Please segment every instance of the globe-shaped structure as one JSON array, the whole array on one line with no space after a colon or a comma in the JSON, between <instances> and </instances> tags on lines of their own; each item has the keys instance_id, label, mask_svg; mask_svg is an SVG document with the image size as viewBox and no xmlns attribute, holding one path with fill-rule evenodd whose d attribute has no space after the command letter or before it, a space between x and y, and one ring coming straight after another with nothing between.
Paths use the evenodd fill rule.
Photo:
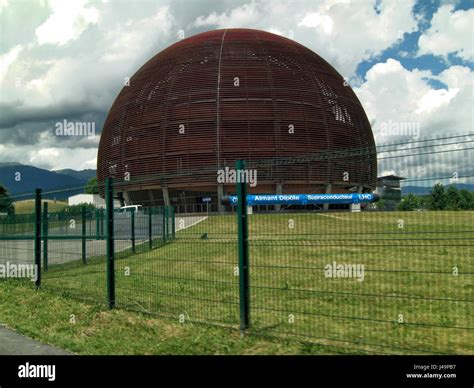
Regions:
<instances>
[{"instance_id":1,"label":"globe-shaped structure","mask_svg":"<svg viewBox=\"0 0 474 388\"><path fill-rule=\"evenodd\" d=\"M113 177L120 184L126 175L132 179L122 190L129 203L163 203L163 188L170 190L172 198L179 192L207 193L215 198L220 194L234 192L235 185L218 185L216 170L227 166L233 168L236 159L243 159L251 163L262 159L310 157L307 162L284 165L262 165L258 170L258 185L249 189L252 193L295 193L344 192L356 185L361 192L374 189L377 169L374 138L366 115L356 95L338 72L320 56L295 41L267 32L248 29L225 29L206 32L181 40L154 56L137 71L119 94L110 110L102 131L98 156L98 180L102 185L106 177ZM341 151L341 156L314 158L314 154ZM345 151L359 149L373 151L344 155ZM182 173L194 169L195 174Z\"/></svg>"}]
</instances>

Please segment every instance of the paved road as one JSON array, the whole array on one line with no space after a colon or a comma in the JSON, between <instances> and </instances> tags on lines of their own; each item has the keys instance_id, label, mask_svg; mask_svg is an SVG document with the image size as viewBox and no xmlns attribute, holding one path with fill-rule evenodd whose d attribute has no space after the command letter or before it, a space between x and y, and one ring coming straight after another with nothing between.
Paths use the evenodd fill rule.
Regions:
<instances>
[{"instance_id":1,"label":"paved road","mask_svg":"<svg viewBox=\"0 0 474 388\"><path fill-rule=\"evenodd\" d=\"M68 221L64 221L61 226L49 228L48 233L51 236L82 236L82 221L80 216L75 217L71 217ZM132 222L131 213L114 213L114 233L115 239L122 240L131 238L132 231L131 224ZM135 239L148 239L149 233L149 215L141 212L135 214L134 220L135 228ZM158 237L162 235L163 229L163 216L159 214L154 214L151 216L152 222L152 233L153 237ZM95 236L96 232L96 220L86 220L86 235L91 236ZM169 228L171 228L171 219L169 219ZM103 228L105 228L105 219L103 222ZM50 222L54 222L52 219Z\"/></svg>"},{"instance_id":2,"label":"paved road","mask_svg":"<svg viewBox=\"0 0 474 388\"><path fill-rule=\"evenodd\" d=\"M0 325L0 355L72 355L70 352L44 344L25 336L19 334L12 330Z\"/></svg>"},{"instance_id":3,"label":"paved road","mask_svg":"<svg viewBox=\"0 0 474 388\"><path fill-rule=\"evenodd\" d=\"M19 264L32 264L34 259L34 240L0 240L0 264L7 261ZM48 240L48 262L51 264L58 264L70 261L82 260L82 240ZM119 252L131 247L130 234L131 236L131 223L126 218L120 220L116 220L115 227L118 233L115 234L115 251ZM207 216L176 216L175 225L176 232L190 227L207 219ZM106 254L106 245L105 240L86 240L86 256L89 257L97 256ZM148 217L145 226L142 220L135 224L136 228L136 245L148 240ZM153 237L158 238L162 236L160 219L154 219L154 228ZM51 228L48 235L63 235L66 233L58 228ZM69 234L74 234L82 228L76 225L76 228L68 231Z\"/></svg>"}]
</instances>

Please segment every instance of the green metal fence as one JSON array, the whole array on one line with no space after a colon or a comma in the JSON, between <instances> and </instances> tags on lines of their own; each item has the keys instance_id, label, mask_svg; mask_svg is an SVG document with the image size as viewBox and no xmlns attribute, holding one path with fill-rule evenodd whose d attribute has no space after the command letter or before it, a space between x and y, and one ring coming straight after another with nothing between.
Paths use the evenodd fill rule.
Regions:
<instances>
[{"instance_id":1,"label":"green metal fence","mask_svg":"<svg viewBox=\"0 0 474 388\"><path fill-rule=\"evenodd\" d=\"M417 213L398 212L322 213L314 215L298 212L285 214L255 214L249 217L250 297L252 328L266 334L285 336L318 342L324 345L374 353L472 353L474 349L473 252L473 236L474 214L457 212Z\"/></svg>"},{"instance_id":2,"label":"green metal fence","mask_svg":"<svg viewBox=\"0 0 474 388\"><path fill-rule=\"evenodd\" d=\"M474 210L436 210L424 207L418 211L382 211L376 208L352 212L346 209L279 207L248 213L245 200L248 187L244 182L234 185L239 204L222 212L175 212L175 206L157 207L142 199L143 210L122 213L113 210L113 201L122 183L108 181L104 190L108 208L87 210L74 214L48 212L47 202L39 212L41 224L38 229L38 214L10 216L0 219L0 261L8 260L41 264L40 287L114 307L125 308L168 317L184 324L190 321L226 325L249 333L300 340L321 345L330 353L385 354L474 354ZM259 163L273 163L280 168L291 168L295 161L281 160L246 163L239 161L236 169L259 168ZM187 193L186 203L197 203L201 196ZM430 182L435 183L441 178L433 174ZM472 177L465 173L466 183Z\"/></svg>"}]
</instances>

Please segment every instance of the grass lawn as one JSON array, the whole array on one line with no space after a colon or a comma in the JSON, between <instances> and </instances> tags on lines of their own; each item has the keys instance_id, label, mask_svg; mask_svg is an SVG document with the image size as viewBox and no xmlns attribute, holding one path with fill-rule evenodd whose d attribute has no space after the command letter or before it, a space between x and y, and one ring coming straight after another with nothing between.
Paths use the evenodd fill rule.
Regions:
<instances>
[{"instance_id":1,"label":"grass lawn","mask_svg":"<svg viewBox=\"0 0 474 388\"><path fill-rule=\"evenodd\" d=\"M106 278L104 257L98 256L85 265L78 262L51 266L43 278L43 290L34 295L81 307L96 314L90 321L101 329L91 329L92 343L115 325L123 338L133 338L145 320L179 330L174 348L155 348L146 342L105 344L97 346L96 353L222 353L222 346L228 346L230 353L304 353L401 354L474 354L474 245L474 212L425 212L347 213L325 214L306 213L284 214L258 214L249 216L251 333L285 338L275 342L256 336L241 341L238 336L239 304L235 216L212 216L192 227L177 233L175 240L163 246L129 255L118 255L115 262L116 280L116 306L141 312L137 314L122 310L108 312L74 301L70 296L106 303ZM66 329L41 329L42 339L78 352L90 353L89 345L78 345L73 326ZM327 278L326 265L334 263L364 265L363 282L354 277ZM203 347L189 345L193 336L203 339ZM230 328L207 327L195 322L210 322ZM300 339L314 345L300 345L296 342L287 342L286 338ZM70 311L58 305L54 310L68 317ZM29 326L12 315L10 324ZM128 241L116 241L116 251ZM5 319L8 309L2 308L0 318ZM50 247L60 252L60 241ZM112 322L107 318L101 323L100 316L115 317ZM154 313L167 318L151 318ZM26 316L36 316L31 309ZM48 326L47 316L41 324Z\"/></svg>"},{"instance_id":2,"label":"grass lawn","mask_svg":"<svg viewBox=\"0 0 474 388\"><path fill-rule=\"evenodd\" d=\"M19 201L14 202L15 212L17 214L29 214L34 213L34 206L35 202L34 199L25 200ZM46 199L42 199L43 202L48 202L48 208L49 212L56 212L61 210L67 206L67 202L60 201L56 200L56 201Z\"/></svg>"},{"instance_id":3,"label":"grass lawn","mask_svg":"<svg viewBox=\"0 0 474 388\"><path fill-rule=\"evenodd\" d=\"M319 354L328 350L316 345L304 344L293 341L275 340L252 336L241 337L238 331L225 328L189 323L181 324L169 320L120 309L109 310L98 304L84 303L74 299L62 297L46 290L36 291L28 283L15 280L1 280L0 285L0 324L4 324L22 334L81 355L149 355L153 354L168 355L196 355L209 354L220 355L243 354ZM74 314L74 324L71 319Z\"/></svg>"}]
</instances>

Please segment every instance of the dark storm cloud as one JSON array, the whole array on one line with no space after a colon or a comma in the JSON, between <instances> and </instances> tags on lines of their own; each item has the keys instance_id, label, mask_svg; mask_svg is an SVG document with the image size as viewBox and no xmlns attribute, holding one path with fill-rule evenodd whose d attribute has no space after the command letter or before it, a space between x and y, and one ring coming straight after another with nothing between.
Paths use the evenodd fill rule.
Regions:
<instances>
[{"instance_id":1,"label":"dark storm cloud","mask_svg":"<svg viewBox=\"0 0 474 388\"><path fill-rule=\"evenodd\" d=\"M82 106L73 105L65 104L67 105L53 107L49 109L27 108L20 110L10 106L0 106L0 111L2 111L2 116L0 120L0 144L23 145L29 145L56 146L72 148L76 147L87 148L96 148L102 127L108 112L92 111ZM63 123L65 119L69 122L94 123L95 129L96 139L78 136L56 136L55 131L57 122Z\"/></svg>"},{"instance_id":2,"label":"dark storm cloud","mask_svg":"<svg viewBox=\"0 0 474 388\"><path fill-rule=\"evenodd\" d=\"M55 122L65 119L78 119L88 115L93 115L99 117L105 116L106 112L92 110L86 102L78 103L64 103L60 105L54 105L47 107L34 107L28 106L19 100L13 103L0 103L0 110L1 114L0 119L0 128L3 130L14 130L22 124L33 123Z\"/></svg>"}]
</instances>

